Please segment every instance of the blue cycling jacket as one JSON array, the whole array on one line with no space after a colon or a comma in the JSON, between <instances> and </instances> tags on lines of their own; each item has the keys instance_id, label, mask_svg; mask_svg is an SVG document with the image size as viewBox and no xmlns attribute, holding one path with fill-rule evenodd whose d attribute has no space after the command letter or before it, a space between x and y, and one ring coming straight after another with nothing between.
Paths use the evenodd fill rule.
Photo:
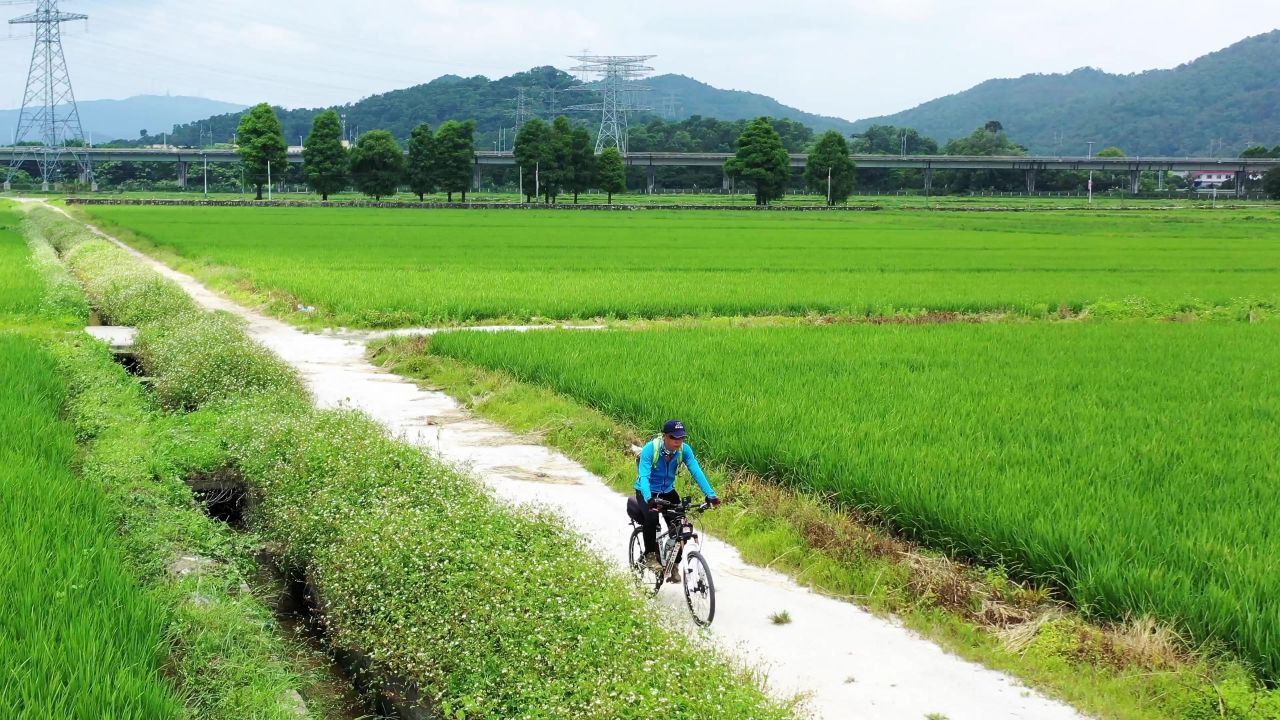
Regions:
<instances>
[{"instance_id":1,"label":"blue cycling jacket","mask_svg":"<svg viewBox=\"0 0 1280 720\"><path fill-rule=\"evenodd\" d=\"M709 498L716 496L697 461L692 447L687 443L682 446L678 462L676 455L667 449L661 438L647 443L642 450L638 464L638 478L634 486L648 502L656 494L670 492L674 489L675 478L681 463L686 466L704 494ZM656 466L654 462L655 448L660 448Z\"/></svg>"}]
</instances>

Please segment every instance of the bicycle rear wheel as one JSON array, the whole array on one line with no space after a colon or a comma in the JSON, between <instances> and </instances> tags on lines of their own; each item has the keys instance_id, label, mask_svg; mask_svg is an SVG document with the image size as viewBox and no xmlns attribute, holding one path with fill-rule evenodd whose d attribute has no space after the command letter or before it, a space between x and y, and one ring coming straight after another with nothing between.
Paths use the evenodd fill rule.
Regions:
<instances>
[{"instance_id":1,"label":"bicycle rear wheel","mask_svg":"<svg viewBox=\"0 0 1280 720\"><path fill-rule=\"evenodd\" d=\"M705 627L710 625L715 615L715 589L708 563L698 551L688 552L685 562L686 566L683 575L683 585L688 606L696 624Z\"/></svg>"},{"instance_id":2,"label":"bicycle rear wheel","mask_svg":"<svg viewBox=\"0 0 1280 720\"><path fill-rule=\"evenodd\" d=\"M643 528L637 526L631 535L629 546L629 566L637 582L642 588L651 589L660 582L660 576L647 566L644 561Z\"/></svg>"}]
</instances>

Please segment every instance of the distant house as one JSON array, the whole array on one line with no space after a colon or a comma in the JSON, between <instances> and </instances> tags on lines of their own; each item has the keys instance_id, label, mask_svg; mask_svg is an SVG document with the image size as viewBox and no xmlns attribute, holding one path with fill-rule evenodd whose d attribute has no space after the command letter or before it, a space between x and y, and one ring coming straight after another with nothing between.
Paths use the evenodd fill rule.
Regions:
<instances>
[{"instance_id":1,"label":"distant house","mask_svg":"<svg viewBox=\"0 0 1280 720\"><path fill-rule=\"evenodd\" d=\"M1192 188L1197 190L1204 189L1213 189L1218 188L1230 181L1234 181L1235 173L1231 171L1213 170L1208 170L1204 171L1192 171L1187 178L1189 184Z\"/></svg>"}]
</instances>

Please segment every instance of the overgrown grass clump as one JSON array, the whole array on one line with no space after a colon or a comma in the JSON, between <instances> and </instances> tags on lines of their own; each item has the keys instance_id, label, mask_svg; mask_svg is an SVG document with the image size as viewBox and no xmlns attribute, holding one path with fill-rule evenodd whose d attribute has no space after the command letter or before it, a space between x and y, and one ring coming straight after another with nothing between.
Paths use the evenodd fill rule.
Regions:
<instances>
[{"instance_id":1,"label":"overgrown grass clump","mask_svg":"<svg viewBox=\"0 0 1280 720\"><path fill-rule=\"evenodd\" d=\"M108 227L128 229L138 242L181 257L196 274L230 292L250 290L280 315L308 324L383 327L504 319L646 318L695 315L851 314L890 315L907 311L1010 312L1037 317L1103 305L1107 312L1161 316L1226 307L1234 317L1280 308L1280 213L1267 207L1242 211L1085 212L959 215L900 212L801 215L718 212L573 213L529 210L389 212L370 209L143 207L85 207L81 210ZM301 302L317 310L302 316L294 308Z\"/></svg>"},{"instance_id":2,"label":"overgrown grass clump","mask_svg":"<svg viewBox=\"0 0 1280 720\"><path fill-rule=\"evenodd\" d=\"M930 546L1059 585L1087 614L1116 619L1149 614L1189 631L1193 639L1226 641L1270 677L1280 676L1280 580L1273 568L1280 546L1268 529L1280 508L1280 394L1280 324L1118 323L892 327L858 326L649 332L445 334L431 340L433 352L496 369L565 393L637 427L657 428L666 417L680 416L693 431L693 443L710 458L856 505Z\"/></svg>"},{"instance_id":3,"label":"overgrown grass clump","mask_svg":"<svg viewBox=\"0 0 1280 720\"><path fill-rule=\"evenodd\" d=\"M0 567L0 704L7 718L176 718L182 705L161 672L165 655L162 635L164 608L135 584L115 543L116 525L98 489L75 478L70 470L75 452L75 436L70 425L58 420L63 394L55 359L28 338L0 332L0 465L5 471L0 487Z\"/></svg>"}]
</instances>

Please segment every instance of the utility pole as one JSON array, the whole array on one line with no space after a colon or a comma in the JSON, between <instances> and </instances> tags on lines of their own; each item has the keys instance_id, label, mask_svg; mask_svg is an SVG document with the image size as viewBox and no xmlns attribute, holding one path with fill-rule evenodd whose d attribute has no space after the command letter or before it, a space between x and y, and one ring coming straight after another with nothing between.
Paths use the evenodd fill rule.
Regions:
<instances>
[{"instance_id":1,"label":"utility pole","mask_svg":"<svg viewBox=\"0 0 1280 720\"><path fill-rule=\"evenodd\" d=\"M61 23L88 19L88 15L58 11L57 0L37 0L35 12L8 21L12 25L28 24L37 26L26 87L18 121L13 159L9 166L4 185L6 190L10 189L12 179L24 161L34 158L39 166L43 191L49 191L50 183L56 180L62 155L70 155L79 167L82 178L95 192L97 188L89 153L77 145L83 145L84 135L61 41ZM25 146L20 154L18 148L25 140L39 143L38 147ZM68 141L80 141L69 148Z\"/></svg>"},{"instance_id":2,"label":"utility pole","mask_svg":"<svg viewBox=\"0 0 1280 720\"><path fill-rule=\"evenodd\" d=\"M1091 169L1089 173L1088 184L1088 203L1091 205L1093 201L1094 171ZM1091 160L1093 156L1093 148L1095 144L1095 141L1088 141L1088 156Z\"/></svg>"},{"instance_id":3,"label":"utility pole","mask_svg":"<svg viewBox=\"0 0 1280 720\"><path fill-rule=\"evenodd\" d=\"M830 166L828 171L827 186L827 202L828 206L832 205L832 169Z\"/></svg>"},{"instance_id":4,"label":"utility pole","mask_svg":"<svg viewBox=\"0 0 1280 720\"><path fill-rule=\"evenodd\" d=\"M540 189L540 161L535 162L535 198L541 196Z\"/></svg>"},{"instance_id":5,"label":"utility pole","mask_svg":"<svg viewBox=\"0 0 1280 720\"><path fill-rule=\"evenodd\" d=\"M208 166L207 155L202 153L203 164L204 198L208 199Z\"/></svg>"},{"instance_id":6,"label":"utility pole","mask_svg":"<svg viewBox=\"0 0 1280 720\"><path fill-rule=\"evenodd\" d=\"M268 201L272 201L272 184L271 163L269 160L267 163L267 173L268 197Z\"/></svg>"}]
</instances>

